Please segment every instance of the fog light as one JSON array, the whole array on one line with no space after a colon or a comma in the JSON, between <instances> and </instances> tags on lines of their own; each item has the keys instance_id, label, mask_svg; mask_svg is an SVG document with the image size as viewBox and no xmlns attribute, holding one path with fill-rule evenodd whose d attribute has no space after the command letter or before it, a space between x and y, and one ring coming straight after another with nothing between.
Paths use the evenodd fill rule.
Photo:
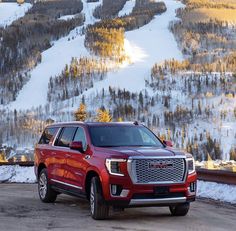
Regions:
<instances>
[{"instance_id":1,"label":"fog light","mask_svg":"<svg viewBox=\"0 0 236 231\"><path fill-rule=\"evenodd\" d=\"M196 190L196 183L195 182L191 182L190 185L190 192L195 192Z\"/></svg>"},{"instance_id":2,"label":"fog light","mask_svg":"<svg viewBox=\"0 0 236 231\"><path fill-rule=\"evenodd\" d=\"M112 196L121 197L127 197L127 196L129 192L129 190L123 189L124 188L120 185L112 185L114 184L110 185L110 189L111 193Z\"/></svg>"},{"instance_id":3,"label":"fog light","mask_svg":"<svg viewBox=\"0 0 236 231\"><path fill-rule=\"evenodd\" d=\"M113 185L113 184L109 187L111 187L111 195L114 196L120 196L121 193L123 188L121 185Z\"/></svg>"},{"instance_id":4,"label":"fog light","mask_svg":"<svg viewBox=\"0 0 236 231\"><path fill-rule=\"evenodd\" d=\"M188 194L191 195L195 195L196 193L196 182L191 182L188 188Z\"/></svg>"},{"instance_id":5,"label":"fog light","mask_svg":"<svg viewBox=\"0 0 236 231\"><path fill-rule=\"evenodd\" d=\"M117 185L111 185L111 191L112 195L116 195L117 193Z\"/></svg>"}]
</instances>

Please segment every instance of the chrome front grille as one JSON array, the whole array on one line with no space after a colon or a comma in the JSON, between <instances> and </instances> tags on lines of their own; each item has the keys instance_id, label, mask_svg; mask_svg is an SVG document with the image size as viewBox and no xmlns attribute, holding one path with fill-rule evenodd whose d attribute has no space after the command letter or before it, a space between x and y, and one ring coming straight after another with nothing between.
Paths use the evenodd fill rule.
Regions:
<instances>
[{"instance_id":1,"label":"chrome front grille","mask_svg":"<svg viewBox=\"0 0 236 231\"><path fill-rule=\"evenodd\" d=\"M132 158L128 161L128 167L130 176L134 184L168 184L181 183L185 181L186 175L186 163L185 158L181 157L181 158L176 157L174 158L156 158L158 157L152 158L154 157L146 158L134 158L136 157Z\"/></svg>"}]
</instances>

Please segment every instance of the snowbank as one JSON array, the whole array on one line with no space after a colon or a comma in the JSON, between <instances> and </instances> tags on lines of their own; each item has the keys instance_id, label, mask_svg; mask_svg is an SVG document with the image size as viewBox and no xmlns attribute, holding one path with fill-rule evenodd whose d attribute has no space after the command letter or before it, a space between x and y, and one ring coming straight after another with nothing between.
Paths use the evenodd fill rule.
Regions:
<instances>
[{"instance_id":1,"label":"snowbank","mask_svg":"<svg viewBox=\"0 0 236 231\"><path fill-rule=\"evenodd\" d=\"M24 4L19 6L17 3L0 3L0 27L5 27L11 24L11 23L19 18L24 16L26 12L30 9L32 5L28 3L24 3Z\"/></svg>"},{"instance_id":2,"label":"snowbank","mask_svg":"<svg viewBox=\"0 0 236 231\"><path fill-rule=\"evenodd\" d=\"M2 182L21 183L35 183L36 181L36 177L34 173L34 167L21 167L16 165L14 166L0 166L0 183Z\"/></svg>"},{"instance_id":3,"label":"snowbank","mask_svg":"<svg viewBox=\"0 0 236 231\"><path fill-rule=\"evenodd\" d=\"M197 195L200 197L208 198L225 202L230 202L228 203L236 204L236 185L219 184L219 183L212 182L198 181L198 183L197 188L198 186Z\"/></svg>"}]
</instances>

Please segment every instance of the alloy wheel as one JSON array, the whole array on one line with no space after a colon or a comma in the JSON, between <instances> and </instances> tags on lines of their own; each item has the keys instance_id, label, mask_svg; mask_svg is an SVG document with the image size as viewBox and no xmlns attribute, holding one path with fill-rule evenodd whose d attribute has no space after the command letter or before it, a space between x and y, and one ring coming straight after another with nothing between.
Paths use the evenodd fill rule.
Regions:
<instances>
[{"instance_id":1,"label":"alloy wheel","mask_svg":"<svg viewBox=\"0 0 236 231\"><path fill-rule=\"evenodd\" d=\"M44 199L46 197L47 189L47 178L45 174L46 173L42 173L40 176L39 183L39 193L41 198Z\"/></svg>"}]
</instances>

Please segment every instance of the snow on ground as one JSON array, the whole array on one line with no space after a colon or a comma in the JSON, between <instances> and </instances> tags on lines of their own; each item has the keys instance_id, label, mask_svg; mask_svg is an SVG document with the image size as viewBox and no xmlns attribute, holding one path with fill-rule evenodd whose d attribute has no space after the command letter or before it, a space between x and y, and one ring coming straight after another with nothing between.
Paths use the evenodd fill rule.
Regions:
<instances>
[{"instance_id":1,"label":"snow on ground","mask_svg":"<svg viewBox=\"0 0 236 231\"><path fill-rule=\"evenodd\" d=\"M197 195L200 197L208 198L225 202L230 202L228 203L236 204L236 185L219 184L219 183L212 182L198 181L198 185L197 186L198 190Z\"/></svg>"},{"instance_id":2,"label":"snow on ground","mask_svg":"<svg viewBox=\"0 0 236 231\"><path fill-rule=\"evenodd\" d=\"M126 44L128 44L128 50L126 51L133 53L133 62L130 64L114 72L109 72L107 78L102 81L96 83L93 88L86 92L86 96L99 92L103 89L107 90L109 86L115 87L128 90L132 92L137 92L142 91L145 87L145 80L150 76L150 72L153 65L157 62L162 62L166 59L174 58L177 60L182 60L183 58L181 51L180 51L173 35L168 27L170 22L177 19L176 16L176 9L185 6L181 3L173 0L164 0L168 10L164 13L155 17L150 23L136 30L127 32L125 33L126 39Z\"/></svg>"},{"instance_id":3,"label":"snow on ground","mask_svg":"<svg viewBox=\"0 0 236 231\"><path fill-rule=\"evenodd\" d=\"M121 17L127 15L129 15L132 11L135 5L135 0L130 0L126 2L123 8L119 13L118 16Z\"/></svg>"},{"instance_id":4,"label":"snow on ground","mask_svg":"<svg viewBox=\"0 0 236 231\"><path fill-rule=\"evenodd\" d=\"M0 183L2 182L21 183L35 183L36 181L36 177L34 173L34 167L22 167L15 165L11 165L13 166L0 166Z\"/></svg>"},{"instance_id":5,"label":"snow on ground","mask_svg":"<svg viewBox=\"0 0 236 231\"><path fill-rule=\"evenodd\" d=\"M47 103L47 95L48 85L50 78L60 74L63 69L65 68L66 64L70 64L72 57L89 56L88 52L84 46L84 36L80 36L80 32L83 26L87 25L95 22L96 20L92 15L93 11L101 2L101 1L93 3L87 3L86 0L83 0L84 7L82 12L85 14L86 18L84 25L76 28L70 32L70 34L54 42L52 47L42 53L42 62L35 67L31 72L31 77L27 84L23 88L20 92L16 100L10 104L10 108L19 110L30 109Z\"/></svg>"},{"instance_id":6,"label":"snow on ground","mask_svg":"<svg viewBox=\"0 0 236 231\"><path fill-rule=\"evenodd\" d=\"M16 3L1 3L0 1L0 27L4 27L10 25L11 23L19 18L24 16L26 12L30 9L32 5L28 3L24 3L23 5L19 5Z\"/></svg>"}]
</instances>

